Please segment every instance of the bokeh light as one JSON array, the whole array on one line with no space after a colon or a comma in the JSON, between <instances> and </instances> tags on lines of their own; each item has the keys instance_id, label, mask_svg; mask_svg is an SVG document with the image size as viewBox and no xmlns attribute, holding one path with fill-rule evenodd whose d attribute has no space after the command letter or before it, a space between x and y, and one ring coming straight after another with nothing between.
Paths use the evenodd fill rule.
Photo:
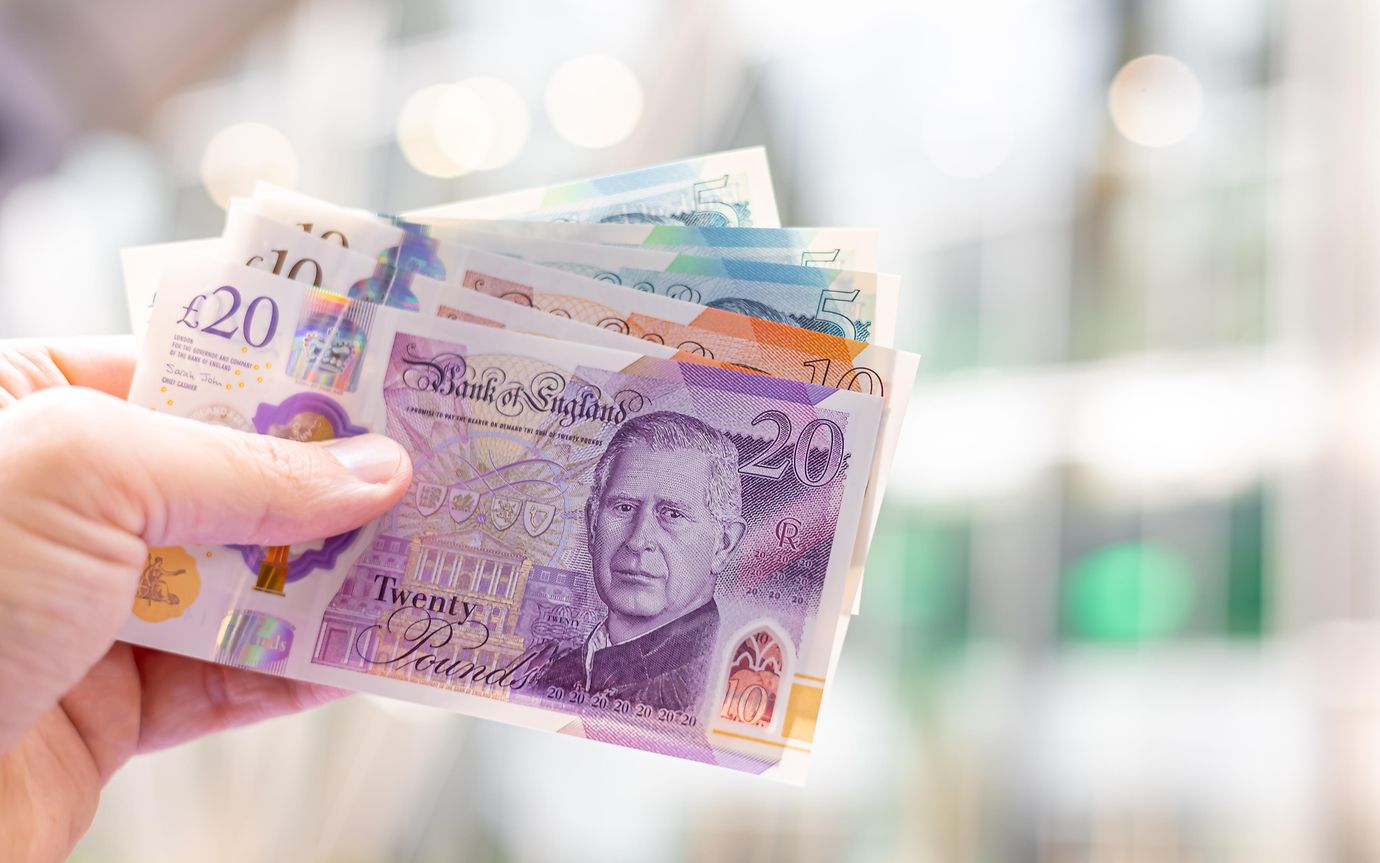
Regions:
<instances>
[{"instance_id":1,"label":"bokeh light","mask_svg":"<svg viewBox=\"0 0 1380 863\"><path fill-rule=\"evenodd\" d=\"M1068 623L1078 636L1101 641L1134 642L1164 637L1178 631L1188 620L1194 604L1194 582L1187 564L1171 550L1154 544L1132 542L1102 548L1078 561L1066 581L1063 600Z\"/></svg>"},{"instance_id":2,"label":"bokeh light","mask_svg":"<svg viewBox=\"0 0 1380 863\"><path fill-rule=\"evenodd\" d=\"M486 109L492 126L492 133L488 149L472 170L493 170L510 164L520 155L528 140L531 122L527 103L514 87L501 79L481 76L466 79L455 86L465 89L480 101Z\"/></svg>"},{"instance_id":3,"label":"bokeh light","mask_svg":"<svg viewBox=\"0 0 1380 863\"><path fill-rule=\"evenodd\" d=\"M554 72L546 88L546 111L553 126L561 137L578 146L593 149L611 146L625 140L637 126L643 111L643 93L641 84L633 71L618 59L606 55L592 54L567 61Z\"/></svg>"},{"instance_id":4,"label":"bokeh light","mask_svg":"<svg viewBox=\"0 0 1380 863\"><path fill-rule=\"evenodd\" d=\"M271 126L256 122L242 122L223 128L208 143L202 157L201 174L204 186L214 201L225 208L232 197L250 195L259 179L287 187L294 187L299 177L299 161L292 144L282 132Z\"/></svg>"},{"instance_id":5,"label":"bokeh light","mask_svg":"<svg viewBox=\"0 0 1380 863\"><path fill-rule=\"evenodd\" d=\"M437 143L447 158L464 172L473 171L482 165L495 141L496 133L494 118L485 102L470 88L460 83L444 88L436 103L432 121Z\"/></svg>"},{"instance_id":6,"label":"bokeh light","mask_svg":"<svg viewBox=\"0 0 1380 863\"><path fill-rule=\"evenodd\" d=\"M413 167L427 175L440 178L450 178L464 174L466 169L452 161L440 145L434 123L438 104L449 89L449 85L431 85L420 89L411 95L404 103L398 117L396 131L398 142L404 156Z\"/></svg>"},{"instance_id":7,"label":"bokeh light","mask_svg":"<svg viewBox=\"0 0 1380 863\"><path fill-rule=\"evenodd\" d=\"M530 112L521 95L508 83L493 77L474 77L452 84L439 84L423 87L407 99L399 113L396 131L400 147L409 163L422 173L439 178L453 178L472 171L494 170L510 163L524 150L530 131Z\"/></svg>"},{"instance_id":8,"label":"bokeh light","mask_svg":"<svg viewBox=\"0 0 1380 863\"><path fill-rule=\"evenodd\" d=\"M1178 59L1163 55L1146 55L1135 59L1124 65L1115 77L1109 91L1109 108L1114 124L1120 133L1136 144L1154 148L1167 147L1186 139L1197 126L1203 113L1203 90L1198 78L1188 66Z\"/></svg>"}]
</instances>

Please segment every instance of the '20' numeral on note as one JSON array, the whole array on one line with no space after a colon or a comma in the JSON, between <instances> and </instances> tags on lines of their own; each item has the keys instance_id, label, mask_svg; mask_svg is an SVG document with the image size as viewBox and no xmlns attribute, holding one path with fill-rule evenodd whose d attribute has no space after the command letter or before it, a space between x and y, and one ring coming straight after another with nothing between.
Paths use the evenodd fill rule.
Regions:
<instances>
[{"instance_id":1,"label":"'20' numeral on note","mask_svg":"<svg viewBox=\"0 0 1380 863\"><path fill-rule=\"evenodd\" d=\"M776 480L782 479L788 468L793 470L796 477L802 484L813 487L822 487L832 482L841 469L843 457L843 433L841 428L831 420L816 418L805 424L796 440L791 444L793 428L791 420L785 413L775 409L763 411L751 422L754 427L766 423L774 424L776 431L774 439L763 451L740 467L739 473ZM822 466L810 460L815 440L822 431L827 438L827 458ZM789 461L781 456L790 451Z\"/></svg>"},{"instance_id":2,"label":"'20' numeral on note","mask_svg":"<svg viewBox=\"0 0 1380 863\"><path fill-rule=\"evenodd\" d=\"M245 304L239 290L232 286L222 285L209 294L198 294L183 309L178 324L212 335L231 340L238 336L251 347L262 348L273 339L278 325L279 310L275 301L267 296L259 296ZM214 320L203 326L201 322L203 305L209 297L222 297L228 298L228 308ZM240 315L240 307L244 305L244 314ZM263 317L266 313L266 323Z\"/></svg>"}]
</instances>

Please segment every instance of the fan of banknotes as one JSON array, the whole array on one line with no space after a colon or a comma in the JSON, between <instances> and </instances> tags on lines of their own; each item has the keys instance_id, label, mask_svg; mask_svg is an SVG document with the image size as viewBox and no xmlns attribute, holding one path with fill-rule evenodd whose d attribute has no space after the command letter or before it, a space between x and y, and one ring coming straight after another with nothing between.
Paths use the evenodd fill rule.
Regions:
<instances>
[{"instance_id":1,"label":"fan of banknotes","mask_svg":"<svg viewBox=\"0 0 1380 863\"><path fill-rule=\"evenodd\" d=\"M124 640L234 666L357 690L798 782L802 781L863 572L918 358L892 348L900 280L876 273L877 232L865 229L780 228L764 151L759 147L391 216L347 208L266 184L231 204L221 237L124 250L126 286L141 353L130 399L153 409L262 434L312 442L378 431L406 446L415 474L406 496L386 517L349 533L295 546L168 547L150 550Z\"/></svg>"}]
</instances>

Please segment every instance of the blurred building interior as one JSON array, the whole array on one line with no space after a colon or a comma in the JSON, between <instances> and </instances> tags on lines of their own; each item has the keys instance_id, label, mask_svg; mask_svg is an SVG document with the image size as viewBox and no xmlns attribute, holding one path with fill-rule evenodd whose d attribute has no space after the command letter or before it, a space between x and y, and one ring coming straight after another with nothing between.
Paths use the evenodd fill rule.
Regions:
<instances>
[{"instance_id":1,"label":"blurred building interior","mask_svg":"<svg viewBox=\"0 0 1380 863\"><path fill-rule=\"evenodd\" d=\"M388 212L752 144L767 146L785 224L880 227L883 269L904 277L898 345L925 357L862 601L820 729L810 783L803 790L366 697L138 759L115 778L74 861L237 860L1269 861L1380 860L1380 409L1370 405L1380 366L1380 7L1336 0L819 2L476 2L472 0L0 1L0 337L126 331L118 248L217 233L225 197L264 175L332 200ZM418 120L447 98L458 121L451 137Z\"/></svg>"}]
</instances>

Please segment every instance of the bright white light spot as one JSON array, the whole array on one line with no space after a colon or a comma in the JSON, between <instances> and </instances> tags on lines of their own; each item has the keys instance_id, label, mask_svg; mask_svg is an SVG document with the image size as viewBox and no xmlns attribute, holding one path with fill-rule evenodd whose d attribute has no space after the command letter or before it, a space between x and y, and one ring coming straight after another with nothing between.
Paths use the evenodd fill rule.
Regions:
<instances>
[{"instance_id":1,"label":"bright white light spot","mask_svg":"<svg viewBox=\"0 0 1380 863\"><path fill-rule=\"evenodd\" d=\"M921 148L937 169L948 175L961 178L976 178L993 173L1004 163L1012 151L1014 132L1012 115L1004 99L993 93L948 93L926 104L922 111L919 136Z\"/></svg>"},{"instance_id":2,"label":"bright white light spot","mask_svg":"<svg viewBox=\"0 0 1380 863\"><path fill-rule=\"evenodd\" d=\"M638 124L643 110L643 94L640 82L628 66L615 58L604 55L591 54L570 60L556 70L547 85L545 102L548 115L557 133L575 145L593 149L611 146L627 138Z\"/></svg>"},{"instance_id":3,"label":"bright white light spot","mask_svg":"<svg viewBox=\"0 0 1380 863\"><path fill-rule=\"evenodd\" d=\"M399 144L407 160L420 171L434 177L451 178L473 171L490 170L504 166L514 160L525 146L530 130L530 118L527 105L517 91L503 80L487 77L473 77L455 84L432 85L421 89L408 98L399 114L397 129Z\"/></svg>"},{"instance_id":4,"label":"bright white light spot","mask_svg":"<svg viewBox=\"0 0 1380 863\"><path fill-rule=\"evenodd\" d=\"M530 116L527 104L516 90L506 82L493 77L473 77L460 82L457 86L465 88L483 103L492 121L493 134L489 150L475 166L475 170L490 170L502 167L512 162L521 152L527 141L530 129Z\"/></svg>"},{"instance_id":5,"label":"bright white light spot","mask_svg":"<svg viewBox=\"0 0 1380 863\"><path fill-rule=\"evenodd\" d=\"M418 90L405 101L399 114L397 124L397 137L404 156L411 165L423 173L433 177L446 178L457 177L467 170L450 159L440 145L434 123L439 103L451 85L432 85Z\"/></svg>"},{"instance_id":6,"label":"bright white light spot","mask_svg":"<svg viewBox=\"0 0 1380 863\"><path fill-rule=\"evenodd\" d=\"M1118 72L1109 90L1109 109L1115 126L1126 138L1139 145L1157 148L1170 146L1183 140L1197 127L1203 112L1203 91L1200 83L1191 69L1178 59L1163 55L1146 55L1130 61Z\"/></svg>"},{"instance_id":7,"label":"bright white light spot","mask_svg":"<svg viewBox=\"0 0 1380 863\"><path fill-rule=\"evenodd\" d=\"M463 84L456 84L445 88L437 101L432 121L437 142L444 155L464 172L480 169L496 140L496 123L489 108L476 92Z\"/></svg>"},{"instance_id":8,"label":"bright white light spot","mask_svg":"<svg viewBox=\"0 0 1380 863\"><path fill-rule=\"evenodd\" d=\"M289 188L295 186L299 176L299 163L292 145L281 131L262 123L246 122L232 125L220 130L211 140L204 151L201 166L202 180L209 194L222 207L227 207L230 197L251 195L257 181L262 179Z\"/></svg>"}]
</instances>

